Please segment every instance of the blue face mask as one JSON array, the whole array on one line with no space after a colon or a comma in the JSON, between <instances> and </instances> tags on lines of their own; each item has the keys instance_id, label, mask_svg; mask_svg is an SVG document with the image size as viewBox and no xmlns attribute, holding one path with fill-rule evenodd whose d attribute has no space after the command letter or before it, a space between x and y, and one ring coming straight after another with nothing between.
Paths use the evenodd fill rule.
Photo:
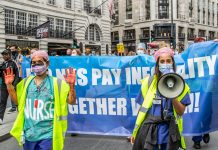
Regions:
<instances>
[{"instance_id":1,"label":"blue face mask","mask_svg":"<svg viewBox=\"0 0 218 150\"><path fill-rule=\"evenodd\" d=\"M173 65L171 64L159 64L159 71L164 74L166 73L173 72Z\"/></svg>"}]
</instances>

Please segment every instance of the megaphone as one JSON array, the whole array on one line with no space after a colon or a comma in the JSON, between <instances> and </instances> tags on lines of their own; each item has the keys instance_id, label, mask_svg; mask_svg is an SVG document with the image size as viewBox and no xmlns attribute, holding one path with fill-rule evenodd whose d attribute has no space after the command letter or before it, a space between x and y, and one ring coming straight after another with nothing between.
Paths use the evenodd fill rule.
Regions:
<instances>
[{"instance_id":1,"label":"megaphone","mask_svg":"<svg viewBox=\"0 0 218 150\"><path fill-rule=\"evenodd\" d=\"M171 99L175 98L181 95L183 92L185 88L185 82L183 78L178 74L174 73L169 73L162 75L158 81L157 86L158 91L162 96L166 98Z\"/></svg>"}]
</instances>

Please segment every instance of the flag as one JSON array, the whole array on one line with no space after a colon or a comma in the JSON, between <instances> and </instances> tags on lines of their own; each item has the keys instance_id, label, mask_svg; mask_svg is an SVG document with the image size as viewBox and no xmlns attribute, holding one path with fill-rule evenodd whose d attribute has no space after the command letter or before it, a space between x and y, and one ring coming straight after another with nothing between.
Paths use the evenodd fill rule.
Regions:
<instances>
[{"instance_id":1,"label":"flag","mask_svg":"<svg viewBox=\"0 0 218 150\"><path fill-rule=\"evenodd\" d=\"M109 0L108 4L110 15L111 16L115 14L114 4L114 0Z\"/></svg>"},{"instance_id":2,"label":"flag","mask_svg":"<svg viewBox=\"0 0 218 150\"><path fill-rule=\"evenodd\" d=\"M48 21L40 25L36 28L36 39L48 38L49 36L50 22L51 21Z\"/></svg>"}]
</instances>

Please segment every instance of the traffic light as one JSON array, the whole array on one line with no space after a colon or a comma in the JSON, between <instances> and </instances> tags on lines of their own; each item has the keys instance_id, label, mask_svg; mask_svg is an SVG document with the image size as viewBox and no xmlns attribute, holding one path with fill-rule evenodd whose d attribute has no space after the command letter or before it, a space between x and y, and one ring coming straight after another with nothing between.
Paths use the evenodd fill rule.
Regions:
<instances>
[{"instance_id":1,"label":"traffic light","mask_svg":"<svg viewBox=\"0 0 218 150\"><path fill-rule=\"evenodd\" d=\"M152 33L150 33L151 35L151 41L155 41L155 35L153 30L149 31Z\"/></svg>"},{"instance_id":2,"label":"traffic light","mask_svg":"<svg viewBox=\"0 0 218 150\"><path fill-rule=\"evenodd\" d=\"M176 47L175 43L176 45L174 38L175 37L170 37L170 47L175 48Z\"/></svg>"},{"instance_id":3,"label":"traffic light","mask_svg":"<svg viewBox=\"0 0 218 150\"><path fill-rule=\"evenodd\" d=\"M73 43L71 47L74 48L78 48L77 39L73 39Z\"/></svg>"}]
</instances>

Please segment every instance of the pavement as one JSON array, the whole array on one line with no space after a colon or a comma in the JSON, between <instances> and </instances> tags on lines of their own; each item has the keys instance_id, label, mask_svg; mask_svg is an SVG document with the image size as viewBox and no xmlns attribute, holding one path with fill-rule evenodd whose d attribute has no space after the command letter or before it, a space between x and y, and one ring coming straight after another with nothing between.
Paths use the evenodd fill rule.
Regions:
<instances>
[{"instance_id":1,"label":"pavement","mask_svg":"<svg viewBox=\"0 0 218 150\"><path fill-rule=\"evenodd\" d=\"M132 145L128 142L127 141L125 137L102 136L92 135L80 135L74 136L72 137L68 134L65 141L65 150L117 150L130 150L132 149ZM5 115L4 124L0 126L0 149L3 150L22 150L22 148L18 146L18 145L15 139L11 137L9 133L12 127L17 115L17 112L10 114L7 113L10 108L7 108ZM204 144L203 142L201 143L202 147L201 150L218 150L218 131L210 134L211 135L211 139L209 144ZM186 137L187 150L196 150L192 148L193 144L191 137Z\"/></svg>"},{"instance_id":2,"label":"pavement","mask_svg":"<svg viewBox=\"0 0 218 150\"><path fill-rule=\"evenodd\" d=\"M12 109L9 107L8 107L5 112L4 120L3 121L3 125L0 125L0 141L2 141L10 137L10 133L9 133L12 127L17 115L17 112L14 112L10 114L8 114L8 110Z\"/></svg>"},{"instance_id":3,"label":"pavement","mask_svg":"<svg viewBox=\"0 0 218 150\"><path fill-rule=\"evenodd\" d=\"M72 137L69 135L68 135L65 140L65 145L64 150L132 150L132 145L126 141L127 140L123 137L100 136L83 135L79 135ZM6 140L1 142L0 143L0 149L3 150L22 150L22 147L19 147L16 140L14 138L10 138ZM211 140L209 144L203 144L202 142L202 146L201 150L218 150L218 132L215 132L211 134ZM189 137L186 141L187 145L187 150L196 150L192 148L193 143Z\"/></svg>"}]
</instances>

